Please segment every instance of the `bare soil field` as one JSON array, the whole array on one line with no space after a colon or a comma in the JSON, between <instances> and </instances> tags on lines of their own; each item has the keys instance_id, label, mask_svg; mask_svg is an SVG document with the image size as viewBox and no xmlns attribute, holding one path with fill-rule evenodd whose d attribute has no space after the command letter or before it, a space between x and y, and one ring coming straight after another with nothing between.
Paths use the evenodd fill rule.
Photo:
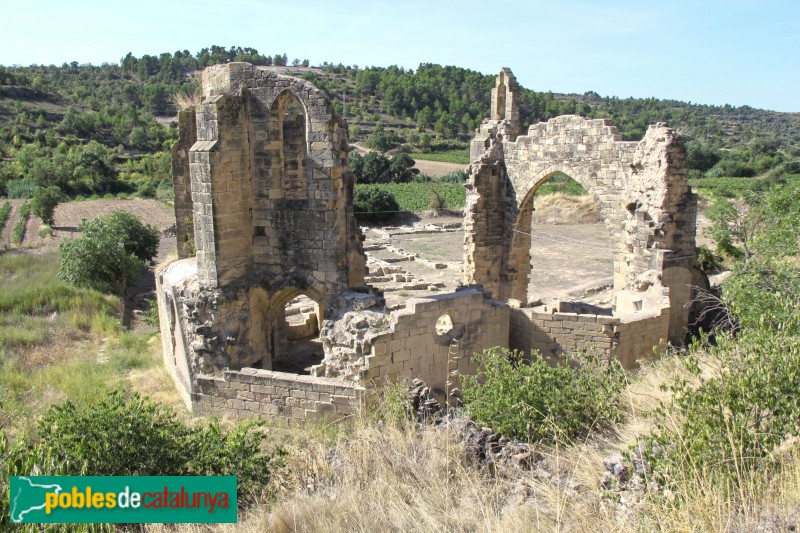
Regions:
<instances>
[{"instance_id":1,"label":"bare soil field","mask_svg":"<svg viewBox=\"0 0 800 533\"><path fill-rule=\"evenodd\" d=\"M533 243L532 252L532 269L529 297L545 299L586 297L587 293L594 294L593 301L603 302L602 294L613 281L613 251L607 228L603 222L564 224L541 223L534 222L532 226ZM365 244L367 248L384 247L367 251L368 255L395 265L412 276L412 282L441 283L440 291L453 291L463 279L463 230L424 233L406 233L372 229L367 231ZM430 290L397 288L399 283L392 281L373 283L386 291L390 299L431 294ZM462 221L459 217L441 217L416 223L416 228ZM402 252L417 254L416 260L405 260ZM438 263L447 268L436 268L431 262Z\"/></svg>"},{"instance_id":2,"label":"bare soil field","mask_svg":"<svg viewBox=\"0 0 800 533\"><path fill-rule=\"evenodd\" d=\"M138 216L147 224L155 225L161 233L161 241L157 262L166 258L175 248L174 232L167 231L175 225L174 212L172 208L157 200L151 199L101 199L99 200L89 200L61 204L56 208L53 239L57 242L68 236L77 234L77 227L83 219L91 219L104 215L116 210L122 210Z\"/></svg>"},{"instance_id":3,"label":"bare soil field","mask_svg":"<svg viewBox=\"0 0 800 533\"><path fill-rule=\"evenodd\" d=\"M465 170L468 166L462 164L432 161L426 160L416 159L414 168L420 169L420 173L429 175L435 177L437 177L461 170Z\"/></svg>"},{"instance_id":4,"label":"bare soil field","mask_svg":"<svg viewBox=\"0 0 800 533\"><path fill-rule=\"evenodd\" d=\"M40 246L57 244L63 239L77 234L77 228L81 221L104 215L116 210L122 210L138 216L146 223L155 225L162 234L162 240L170 234L167 230L175 225L174 210L160 201L149 199L100 199L62 203L55 209L52 238L42 238L38 234L43 222L31 214L26 224L25 235L20 247L25 248L35 248ZM11 245L10 239L12 230L19 220L19 209L25 200L9 200L12 206L11 215L0 233L0 248ZM165 258L169 251L168 242L163 251ZM160 250L159 258L163 258ZM174 249L174 235L172 245Z\"/></svg>"},{"instance_id":5,"label":"bare soil field","mask_svg":"<svg viewBox=\"0 0 800 533\"><path fill-rule=\"evenodd\" d=\"M601 305L607 304L609 288L613 281L613 261L614 253L609 231L589 196L572 197L555 194L538 200L531 229L532 239L532 271L528 298L545 300L575 298ZM454 290L463 279L463 216L454 214L434 217L423 215L401 222L396 226L365 228L365 245L369 257L388 263L402 272L404 277L389 276L389 281L372 281L374 285L384 290L390 305L409 297Z\"/></svg>"}]
</instances>

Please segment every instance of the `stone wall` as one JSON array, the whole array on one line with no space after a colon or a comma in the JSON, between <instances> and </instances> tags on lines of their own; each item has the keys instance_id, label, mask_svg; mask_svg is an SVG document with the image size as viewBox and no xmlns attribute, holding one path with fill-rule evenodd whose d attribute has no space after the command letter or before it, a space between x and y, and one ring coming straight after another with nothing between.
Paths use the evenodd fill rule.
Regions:
<instances>
[{"instance_id":1,"label":"stone wall","mask_svg":"<svg viewBox=\"0 0 800 533\"><path fill-rule=\"evenodd\" d=\"M526 352L531 349L536 349L544 355L560 355L565 352L574 353L584 350L606 357L611 356L616 340L616 330L621 318L606 315L548 312L534 308L512 308L510 313L511 323L511 348Z\"/></svg>"},{"instance_id":2,"label":"stone wall","mask_svg":"<svg viewBox=\"0 0 800 533\"><path fill-rule=\"evenodd\" d=\"M527 353L533 348L545 356L560 356L564 354L585 352L604 358L612 357L618 360L624 368L634 368L640 358L664 347L669 332L669 306L660 309L638 312L624 316L615 316L573 313L545 312L531 308L512 308L510 313L511 331L511 348Z\"/></svg>"},{"instance_id":3,"label":"stone wall","mask_svg":"<svg viewBox=\"0 0 800 533\"><path fill-rule=\"evenodd\" d=\"M478 291L468 290L450 294L409 300L404 309L393 312L390 334L373 339L372 350L366 358L366 367L361 376L363 380L387 381L392 382L405 379L418 378L425 382L440 399L458 385L457 375L475 374L477 366L473 360L473 355L489 348L508 345L509 327L509 311L507 306L493 300L487 299Z\"/></svg>"},{"instance_id":4,"label":"stone wall","mask_svg":"<svg viewBox=\"0 0 800 533\"><path fill-rule=\"evenodd\" d=\"M665 286L669 288L672 308L669 338L673 343L682 343L686 333L693 293L689 284L703 277L695 267L696 198L687 184L688 174L685 150L679 136L664 124L651 125L641 142L624 142L616 128L608 120L563 116L530 126L526 135L517 135L516 112L495 113L481 124L471 144L471 163L465 214L465 283L481 284L500 300L516 299L527 306L531 267L531 222L536 191L554 175L564 173L583 186L593 198L601 213L615 247L614 270L614 291L633 290L649 272L659 272ZM506 91L506 104L516 102L506 83L511 71L502 70L493 93L493 102L504 100L497 94Z\"/></svg>"},{"instance_id":5,"label":"stone wall","mask_svg":"<svg viewBox=\"0 0 800 533\"><path fill-rule=\"evenodd\" d=\"M637 361L662 352L668 339L669 333L671 307L666 306L659 310L639 311L635 313L621 317L617 329L617 342L612 353L625 368L632 368L636 366Z\"/></svg>"},{"instance_id":6,"label":"stone wall","mask_svg":"<svg viewBox=\"0 0 800 533\"><path fill-rule=\"evenodd\" d=\"M197 380L197 391L191 395L193 413L233 417L242 419L259 417L283 419L288 422L314 417L329 415L338 419L359 413L363 407L365 389L359 385L338 380L283 373L251 368L247 368L237 371L226 371L220 376L199 376Z\"/></svg>"},{"instance_id":7,"label":"stone wall","mask_svg":"<svg viewBox=\"0 0 800 533\"><path fill-rule=\"evenodd\" d=\"M197 140L196 119L194 111L189 109L179 111L179 138L173 145L171 149L175 214L176 218L176 244L178 257L182 259L192 255L195 249L193 230L193 210L191 180L189 169L189 151Z\"/></svg>"}]
</instances>

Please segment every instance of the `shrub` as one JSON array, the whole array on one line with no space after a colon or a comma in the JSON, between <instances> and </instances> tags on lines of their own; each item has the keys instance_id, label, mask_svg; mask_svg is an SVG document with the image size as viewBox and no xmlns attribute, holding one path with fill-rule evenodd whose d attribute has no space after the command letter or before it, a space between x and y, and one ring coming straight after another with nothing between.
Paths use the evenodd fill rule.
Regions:
<instances>
[{"instance_id":1,"label":"shrub","mask_svg":"<svg viewBox=\"0 0 800 533\"><path fill-rule=\"evenodd\" d=\"M392 145L390 139L381 127L375 129L366 139L365 144L368 148L384 152Z\"/></svg>"},{"instance_id":2,"label":"shrub","mask_svg":"<svg viewBox=\"0 0 800 533\"><path fill-rule=\"evenodd\" d=\"M155 181L151 180L147 180L139 183L137 187L137 195L142 198L155 198L157 193L157 185Z\"/></svg>"},{"instance_id":3,"label":"shrub","mask_svg":"<svg viewBox=\"0 0 800 533\"><path fill-rule=\"evenodd\" d=\"M135 216L122 211L116 211L104 216L80 223L79 230L83 232L82 236L73 240L65 240L60 246L60 263L59 278L77 286L94 288L106 292L111 292L122 295L131 282L146 268L146 263L156 255L159 241L158 229L154 226L145 225Z\"/></svg>"},{"instance_id":4,"label":"shrub","mask_svg":"<svg viewBox=\"0 0 800 533\"><path fill-rule=\"evenodd\" d=\"M355 192L354 199L354 211L355 217L359 220L373 222L385 221L392 218L399 210L399 206L393 194L385 190L377 188L369 188L367 189L360 189Z\"/></svg>"},{"instance_id":5,"label":"shrub","mask_svg":"<svg viewBox=\"0 0 800 533\"><path fill-rule=\"evenodd\" d=\"M20 208L19 215L19 220L12 230L11 241L14 244L21 244L25 234L25 228L30 211L30 203L26 201Z\"/></svg>"},{"instance_id":6,"label":"shrub","mask_svg":"<svg viewBox=\"0 0 800 533\"><path fill-rule=\"evenodd\" d=\"M581 360L571 358L551 364L536 351L532 352L530 361L525 361L521 353L503 348L493 348L476 357L480 367L476 376L462 376L463 399L467 410L476 421L501 432L505 437L533 441L568 441L587 434L595 428L621 419L619 395L624 386L625 373L616 359L604 366L597 358L588 356Z\"/></svg>"},{"instance_id":7,"label":"shrub","mask_svg":"<svg viewBox=\"0 0 800 533\"><path fill-rule=\"evenodd\" d=\"M700 269L707 273L711 273L719 270L722 266L722 260L723 258L708 247L704 245L699 245L697 248L697 264Z\"/></svg>"},{"instance_id":8,"label":"shrub","mask_svg":"<svg viewBox=\"0 0 800 533\"><path fill-rule=\"evenodd\" d=\"M1 208L0 206L0 231L2 230L10 216L11 210L11 205L9 202L5 202Z\"/></svg>"},{"instance_id":9,"label":"shrub","mask_svg":"<svg viewBox=\"0 0 800 533\"><path fill-rule=\"evenodd\" d=\"M400 211L422 212L429 208L431 197L430 189L432 182L414 182L412 183L394 183L367 185L356 184L356 193L373 189L385 190L393 195L400 207ZM464 207L466 198L466 189L460 185L445 183L435 183L436 191L444 197L444 207L450 209L460 209Z\"/></svg>"},{"instance_id":10,"label":"shrub","mask_svg":"<svg viewBox=\"0 0 800 533\"><path fill-rule=\"evenodd\" d=\"M7 194L8 198L32 198L36 186L34 181L28 178L24 179L10 180L7 184Z\"/></svg>"},{"instance_id":11,"label":"shrub","mask_svg":"<svg viewBox=\"0 0 800 533\"><path fill-rule=\"evenodd\" d=\"M799 334L797 308L800 303L800 269L788 263L767 258L761 258L736 264L732 270L733 274L722 286L722 294L742 328L751 329L761 328L777 332L787 330L794 334Z\"/></svg>"},{"instance_id":12,"label":"shrub","mask_svg":"<svg viewBox=\"0 0 800 533\"><path fill-rule=\"evenodd\" d=\"M443 183L460 184L458 185L464 184L468 180L468 176L467 172L463 170L459 170L443 175L438 178L438 182L439 181Z\"/></svg>"},{"instance_id":13,"label":"shrub","mask_svg":"<svg viewBox=\"0 0 800 533\"><path fill-rule=\"evenodd\" d=\"M38 233L39 237L44 238L52 236L53 232L53 228L49 225L44 225L39 229Z\"/></svg>"},{"instance_id":14,"label":"shrub","mask_svg":"<svg viewBox=\"0 0 800 533\"><path fill-rule=\"evenodd\" d=\"M772 453L787 436L797 435L800 425L800 337L777 335L767 329L744 329L736 338L717 336L717 345L709 348L702 365L698 347L682 360L689 377L679 379L671 386L672 400L660 408L657 427L648 438L648 459L659 482L670 487L676 482L701 476L719 484L725 491L733 491L757 471L765 471L780 458Z\"/></svg>"},{"instance_id":15,"label":"shrub","mask_svg":"<svg viewBox=\"0 0 800 533\"><path fill-rule=\"evenodd\" d=\"M57 205L64 199L61 190L55 186L51 186L49 187L37 187L34 192L31 202L34 215L40 218L47 226L52 226L54 222L54 212Z\"/></svg>"},{"instance_id":16,"label":"shrub","mask_svg":"<svg viewBox=\"0 0 800 533\"><path fill-rule=\"evenodd\" d=\"M123 393L116 391L97 402L79 406L68 401L60 405L52 406L38 423L36 432L41 446L35 450L40 459L46 457L58 468L59 475L156 476L217 475L221 476L238 475L239 500L252 501L263 495L275 469L280 467L284 453L280 448L271 453L263 451L265 436L256 422L243 423L226 433L216 422L190 427L178 420L174 412L135 394L127 402ZM13 472L3 472L5 483L8 475L23 475L32 473L26 467Z\"/></svg>"}]
</instances>

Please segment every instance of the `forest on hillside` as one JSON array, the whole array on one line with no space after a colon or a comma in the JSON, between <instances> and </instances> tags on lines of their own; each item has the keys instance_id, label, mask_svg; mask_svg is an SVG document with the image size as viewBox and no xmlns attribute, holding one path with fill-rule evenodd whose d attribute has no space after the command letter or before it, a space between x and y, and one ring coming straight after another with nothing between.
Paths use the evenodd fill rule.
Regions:
<instances>
[{"instance_id":1,"label":"forest on hillside","mask_svg":"<svg viewBox=\"0 0 800 533\"><path fill-rule=\"evenodd\" d=\"M55 186L69 196L136 194L149 198L170 188L170 166L168 150L178 135L174 118L181 101L196 101L198 86L195 73L207 66L236 60L278 67L309 80L328 93L338 111L349 121L351 142L361 142L381 152L444 153L455 162L466 162L466 143L479 123L488 115L493 76L458 67L422 63L415 71L394 66L362 68L325 62L320 67L310 68L308 59L290 59L285 52L267 56L252 48L211 46L193 54L188 50L136 57L129 53L116 64L91 65L74 62L56 66L0 66L0 195L23 197L31 195L35 187ZM581 95L563 95L520 88L522 126L565 114L611 119L626 140L640 140L649 124L666 121L686 138L693 178L752 177L778 168L791 173L800 172L796 159L800 151L800 114L770 112L745 106L709 106L669 100L603 97L591 91Z\"/></svg>"}]
</instances>

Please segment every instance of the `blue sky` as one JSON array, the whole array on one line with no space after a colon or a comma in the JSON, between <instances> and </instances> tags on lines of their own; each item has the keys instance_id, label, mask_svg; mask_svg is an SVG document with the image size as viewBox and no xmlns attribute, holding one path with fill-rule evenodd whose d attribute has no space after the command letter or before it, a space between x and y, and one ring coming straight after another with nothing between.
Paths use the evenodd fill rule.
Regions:
<instances>
[{"instance_id":1,"label":"blue sky","mask_svg":"<svg viewBox=\"0 0 800 533\"><path fill-rule=\"evenodd\" d=\"M287 53L290 58L309 58L312 65L328 61L347 64L386 66L394 64L412 68L423 62L454 65L494 74L503 66L511 67L521 84L531 89L582 93L591 89L604 95L669 98L700 103L743 105L783 111L800 112L800 1L709 0L650 2L643 0L577 1L394 1L328 2L318 1L196 0L140 0L134 3L106 0L6 1L0 26L0 64L116 63L129 51L138 56L187 49L194 53L213 44L255 47L262 53Z\"/></svg>"}]
</instances>

